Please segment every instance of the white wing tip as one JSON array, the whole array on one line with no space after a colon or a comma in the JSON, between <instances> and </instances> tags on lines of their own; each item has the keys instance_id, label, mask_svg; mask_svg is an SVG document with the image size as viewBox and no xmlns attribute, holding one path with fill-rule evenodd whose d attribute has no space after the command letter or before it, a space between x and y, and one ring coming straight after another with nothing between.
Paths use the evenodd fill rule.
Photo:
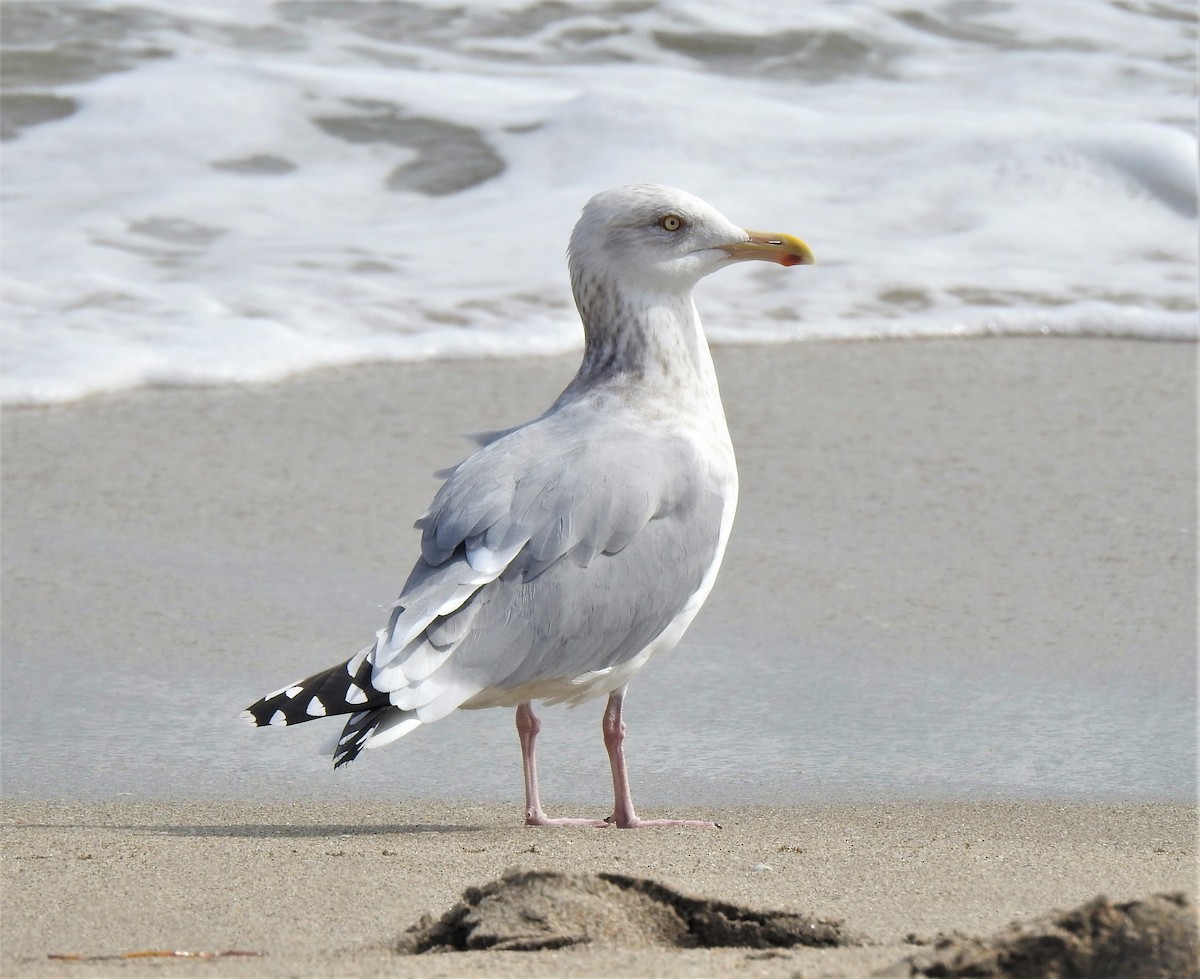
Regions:
<instances>
[{"instance_id":1,"label":"white wing tip","mask_svg":"<svg viewBox=\"0 0 1200 979\"><path fill-rule=\"evenodd\" d=\"M574 685L583 685L605 676L613 672L613 666L601 669L584 673L572 678L570 682Z\"/></svg>"}]
</instances>

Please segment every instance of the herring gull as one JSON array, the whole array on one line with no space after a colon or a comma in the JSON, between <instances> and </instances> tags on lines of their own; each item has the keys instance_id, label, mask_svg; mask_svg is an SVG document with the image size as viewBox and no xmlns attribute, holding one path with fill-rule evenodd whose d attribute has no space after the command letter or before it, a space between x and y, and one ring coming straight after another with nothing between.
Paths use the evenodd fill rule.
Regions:
<instances>
[{"instance_id":1,"label":"herring gull","mask_svg":"<svg viewBox=\"0 0 1200 979\"><path fill-rule=\"evenodd\" d=\"M654 656L675 646L712 589L728 540L739 490L735 459L709 349L691 293L699 279L736 261L763 260L786 266L814 263L811 249L796 237L743 230L693 194L657 185L633 185L601 192L587 203L569 241L569 276L586 337L578 373L544 414L516 428L482 437L480 450L453 468L416 526L421 532L421 554L377 638L349 660L266 696L246 710L255 726L295 724L330 715L350 715L332 750L335 768L460 708L515 707L525 783L525 822L530 825L713 826L700 820L641 820L633 808L623 748L625 691L631 679ZM551 819L543 811L538 792L535 745L540 726L531 702L576 704L607 694L601 729L613 777L614 808L607 820Z\"/></svg>"}]
</instances>

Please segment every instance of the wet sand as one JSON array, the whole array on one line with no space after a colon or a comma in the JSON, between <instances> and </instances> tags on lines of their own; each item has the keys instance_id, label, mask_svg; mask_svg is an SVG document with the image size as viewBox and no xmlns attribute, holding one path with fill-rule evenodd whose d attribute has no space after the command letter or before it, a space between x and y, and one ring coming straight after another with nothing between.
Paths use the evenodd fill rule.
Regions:
<instances>
[{"instance_id":1,"label":"wet sand","mask_svg":"<svg viewBox=\"0 0 1200 979\"><path fill-rule=\"evenodd\" d=\"M648 668L632 689L629 742L635 794L643 815L717 816L720 833L535 832L518 827L519 763L511 716L499 710L455 716L334 776L314 748L330 732L319 723L281 732L252 732L235 715L254 696L352 653L373 632L416 550L410 525L437 486L427 473L464 455L459 432L508 426L541 411L573 371L569 358L379 366L324 372L270 387L149 390L62 407L3 411L3 670L4 908L0 973L93 975L202 970L208 975L474 974L861 975L917 950L902 938L958 929L977 934L1103 893L1120 900L1195 886L1195 345L1036 338L724 348L715 352L743 478L738 520L718 587L679 650ZM637 873L702 896L843 919L881 945L824 951L568 950L395 960L391 947L407 925L515 866ZM551 813L604 814L608 785L595 710L546 712L544 777ZM60 962L51 953L97 956L165 948L266 952L257 959Z\"/></svg>"},{"instance_id":2,"label":"wet sand","mask_svg":"<svg viewBox=\"0 0 1200 979\"><path fill-rule=\"evenodd\" d=\"M715 354L742 474L740 509L718 585L679 648L644 671L631 688L629 749L637 800L694 809L717 804L953 797L1100 798L1179 801L1195 794L1196 588L1195 345L1048 338L719 347ZM572 373L571 358L375 366L314 374L273 386L148 390L56 408L3 412L2 782L8 798L252 798L256 797L513 800L519 777L511 715L499 710L459 714L335 776L317 750L330 725L253 732L236 715L257 696L355 653L380 625L418 549L412 523L438 486L430 474L468 451L459 433L508 426L541 412ZM546 711L543 760L547 806L603 805L607 775L596 705Z\"/></svg>"}]
</instances>

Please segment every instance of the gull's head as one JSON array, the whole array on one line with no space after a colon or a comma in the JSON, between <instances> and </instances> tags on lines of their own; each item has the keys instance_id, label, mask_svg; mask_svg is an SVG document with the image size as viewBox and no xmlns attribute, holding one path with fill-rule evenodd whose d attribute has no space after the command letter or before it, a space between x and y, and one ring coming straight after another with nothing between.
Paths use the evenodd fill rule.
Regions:
<instances>
[{"instance_id":1,"label":"gull's head","mask_svg":"<svg viewBox=\"0 0 1200 979\"><path fill-rule=\"evenodd\" d=\"M724 266L738 261L761 260L786 266L815 263L812 252L804 242L790 235L754 232L738 227L706 202L684 191L659 185L641 184L615 188L598 194L587 203L571 237L569 253L572 281L577 291L589 278L616 281L627 287L655 291L686 292L701 278Z\"/></svg>"}]
</instances>

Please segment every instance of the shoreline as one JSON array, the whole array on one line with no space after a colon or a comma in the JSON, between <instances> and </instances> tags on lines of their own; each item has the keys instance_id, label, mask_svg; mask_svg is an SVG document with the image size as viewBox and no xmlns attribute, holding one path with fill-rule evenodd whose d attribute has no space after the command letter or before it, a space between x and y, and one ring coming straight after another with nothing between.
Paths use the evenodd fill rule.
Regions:
<instances>
[{"instance_id":1,"label":"shoreline","mask_svg":"<svg viewBox=\"0 0 1200 979\"><path fill-rule=\"evenodd\" d=\"M267 391L289 385L324 380L336 381L347 373L427 367L453 369L455 365L482 363L520 364L567 363L567 378L573 372L583 351L582 339L562 349L523 351L492 350L484 354L469 350L450 350L433 354L390 359L367 359L305 367L284 375L246 380L228 379L184 379L176 381L148 381L131 386L96 390L69 399L40 401L20 399L0 402L0 412L37 412L84 408L149 393L194 392L230 393L255 389ZM1048 333L1033 328L1021 330L849 336L832 335L761 337L746 339L709 338L710 349L718 362L725 351L752 351L785 348L887 346L902 344L962 344L1012 341L1114 343L1197 347L1200 342L1200 329L1192 333L1145 335L1127 331L1063 333Z\"/></svg>"}]
</instances>

